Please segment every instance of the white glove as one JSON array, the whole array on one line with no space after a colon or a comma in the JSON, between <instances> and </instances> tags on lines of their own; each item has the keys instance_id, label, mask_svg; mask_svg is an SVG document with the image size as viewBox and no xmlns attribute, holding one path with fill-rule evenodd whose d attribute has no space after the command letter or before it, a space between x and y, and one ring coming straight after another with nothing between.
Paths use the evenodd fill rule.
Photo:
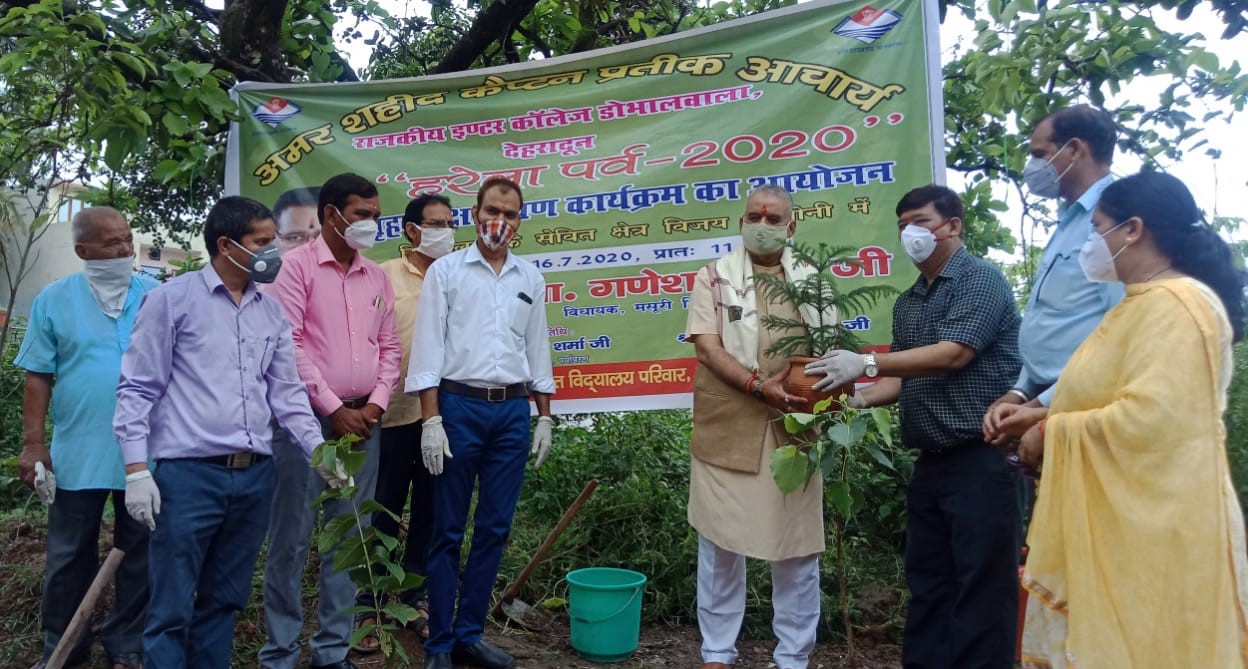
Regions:
<instances>
[{"instance_id":1,"label":"white glove","mask_svg":"<svg viewBox=\"0 0 1248 669\"><path fill-rule=\"evenodd\" d=\"M146 525L150 530L154 530L156 525L155 518L160 512L161 500L159 490L149 470L137 471L126 476L126 509L130 516L137 521Z\"/></svg>"},{"instance_id":2,"label":"white glove","mask_svg":"<svg viewBox=\"0 0 1248 669\"><path fill-rule=\"evenodd\" d=\"M862 409L867 408L866 401L861 392L859 391L855 391L852 396L848 397L846 401L847 406L852 409Z\"/></svg>"},{"instance_id":3,"label":"white glove","mask_svg":"<svg viewBox=\"0 0 1248 669\"><path fill-rule=\"evenodd\" d=\"M344 464L340 460L337 464L336 471L332 471L323 465L319 465L315 468L317 472L327 484L330 488L337 489L354 485L353 477L347 475Z\"/></svg>"},{"instance_id":4,"label":"white glove","mask_svg":"<svg viewBox=\"0 0 1248 669\"><path fill-rule=\"evenodd\" d=\"M531 454L536 454L535 469L539 469L546 459L551 445L553 419L549 416L540 416L534 429L533 434Z\"/></svg>"},{"instance_id":5,"label":"white glove","mask_svg":"<svg viewBox=\"0 0 1248 669\"><path fill-rule=\"evenodd\" d=\"M829 351L824 357L805 365L805 374L809 376L825 375L825 378L817 382L812 386L814 390L820 391L841 386L860 377L865 369L865 356L848 351L840 350Z\"/></svg>"},{"instance_id":6,"label":"white glove","mask_svg":"<svg viewBox=\"0 0 1248 669\"><path fill-rule=\"evenodd\" d=\"M422 428L421 445L423 464L432 475L440 475L443 471L443 458L452 458L449 442L443 426L443 418L439 415L425 420Z\"/></svg>"},{"instance_id":7,"label":"white glove","mask_svg":"<svg viewBox=\"0 0 1248 669\"><path fill-rule=\"evenodd\" d=\"M36 461L35 468L34 489L39 499L46 505L50 505L54 503L57 486L55 474L51 471L47 469L41 461Z\"/></svg>"}]
</instances>

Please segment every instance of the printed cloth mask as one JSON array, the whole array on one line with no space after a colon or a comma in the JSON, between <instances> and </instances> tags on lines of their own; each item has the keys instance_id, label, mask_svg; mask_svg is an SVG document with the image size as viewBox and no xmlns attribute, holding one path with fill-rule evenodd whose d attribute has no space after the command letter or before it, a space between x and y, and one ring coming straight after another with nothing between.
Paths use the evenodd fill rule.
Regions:
<instances>
[{"instance_id":1,"label":"printed cloth mask","mask_svg":"<svg viewBox=\"0 0 1248 669\"><path fill-rule=\"evenodd\" d=\"M741 230L744 247L749 251L761 255L768 255L780 250L786 243L788 239L788 226L775 226L762 222L755 223L745 222Z\"/></svg>"},{"instance_id":2,"label":"printed cloth mask","mask_svg":"<svg viewBox=\"0 0 1248 669\"><path fill-rule=\"evenodd\" d=\"M1060 196L1060 178L1066 174L1074 165L1073 161L1059 174L1051 162L1070 144L1069 140L1048 160L1034 156L1029 159L1024 168L1024 180L1030 192L1038 196L1048 198L1055 198Z\"/></svg>"},{"instance_id":3,"label":"printed cloth mask","mask_svg":"<svg viewBox=\"0 0 1248 669\"><path fill-rule=\"evenodd\" d=\"M948 224L948 219L934 229L929 229L919 225L909 224L902 230L901 237L903 248L908 257L916 264L924 262L932 255L939 241L943 241L946 237L938 239L935 235L934 230L938 230Z\"/></svg>"},{"instance_id":4,"label":"printed cloth mask","mask_svg":"<svg viewBox=\"0 0 1248 669\"><path fill-rule=\"evenodd\" d=\"M454 240L454 230L450 228L420 228L421 241L416 250L428 257L436 259L444 256L452 251Z\"/></svg>"},{"instance_id":5,"label":"printed cloth mask","mask_svg":"<svg viewBox=\"0 0 1248 669\"><path fill-rule=\"evenodd\" d=\"M131 255L124 258L88 260L84 261L84 272L90 290L97 304L104 313L113 319L118 318L124 309L133 273L134 259Z\"/></svg>"},{"instance_id":6,"label":"printed cloth mask","mask_svg":"<svg viewBox=\"0 0 1248 669\"><path fill-rule=\"evenodd\" d=\"M349 247L358 251L370 248L376 243L377 223L372 219L363 219L348 223L345 233L340 232L335 228L335 232L346 241ZM338 215L346 220L339 209Z\"/></svg>"},{"instance_id":7,"label":"printed cloth mask","mask_svg":"<svg viewBox=\"0 0 1248 669\"><path fill-rule=\"evenodd\" d=\"M506 246L514 236L515 231L513 227L507 224L502 218L477 223L478 234L486 246L493 251Z\"/></svg>"},{"instance_id":8,"label":"printed cloth mask","mask_svg":"<svg viewBox=\"0 0 1248 669\"><path fill-rule=\"evenodd\" d=\"M257 283L271 283L275 281L282 263L277 244L272 244L257 251L253 252L231 239L230 242L250 255L248 267L244 267L227 255L227 259L238 267L247 271L250 278Z\"/></svg>"},{"instance_id":9,"label":"printed cloth mask","mask_svg":"<svg viewBox=\"0 0 1248 669\"><path fill-rule=\"evenodd\" d=\"M1089 280L1095 282L1115 282L1120 281L1113 260L1126 249L1129 244L1125 243L1116 253L1112 253L1104 237L1125 224L1125 221L1116 225L1102 235L1093 230L1081 248L1079 258L1080 265Z\"/></svg>"}]
</instances>

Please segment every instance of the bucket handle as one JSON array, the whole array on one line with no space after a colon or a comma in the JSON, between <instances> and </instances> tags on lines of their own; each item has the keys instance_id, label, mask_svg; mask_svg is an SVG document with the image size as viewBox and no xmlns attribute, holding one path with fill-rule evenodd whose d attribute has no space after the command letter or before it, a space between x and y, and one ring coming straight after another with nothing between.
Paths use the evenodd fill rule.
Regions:
<instances>
[{"instance_id":1,"label":"bucket handle","mask_svg":"<svg viewBox=\"0 0 1248 669\"><path fill-rule=\"evenodd\" d=\"M572 619L578 622L588 624L596 624L604 622L612 618L621 613L631 605L636 597L640 594L644 587L644 584L635 588L632 596L627 600L625 604L615 611L608 615L599 619L593 620L575 616Z\"/></svg>"}]
</instances>

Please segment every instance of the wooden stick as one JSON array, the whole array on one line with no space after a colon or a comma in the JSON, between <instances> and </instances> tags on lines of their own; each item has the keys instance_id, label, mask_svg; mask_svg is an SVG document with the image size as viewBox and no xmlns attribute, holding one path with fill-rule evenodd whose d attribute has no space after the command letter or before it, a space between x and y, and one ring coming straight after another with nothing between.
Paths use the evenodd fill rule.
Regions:
<instances>
[{"instance_id":1,"label":"wooden stick","mask_svg":"<svg viewBox=\"0 0 1248 669\"><path fill-rule=\"evenodd\" d=\"M504 602L514 600L528 579L545 557L580 508L595 490L599 482L597 479L591 479L560 519L514 582L495 605L491 614L497 618L501 613Z\"/></svg>"},{"instance_id":2,"label":"wooden stick","mask_svg":"<svg viewBox=\"0 0 1248 669\"><path fill-rule=\"evenodd\" d=\"M61 637L46 665L46 669L62 669L78 638L82 633L91 619L96 603L105 588L112 578L125 554L121 549L114 547L107 556Z\"/></svg>"}]
</instances>

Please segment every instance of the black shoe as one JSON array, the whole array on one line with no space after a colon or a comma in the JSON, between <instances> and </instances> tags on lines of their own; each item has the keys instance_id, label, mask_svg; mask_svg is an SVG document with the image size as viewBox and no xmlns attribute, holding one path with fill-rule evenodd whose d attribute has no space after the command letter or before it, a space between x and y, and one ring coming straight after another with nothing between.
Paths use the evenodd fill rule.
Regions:
<instances>
[{"instance_id":1,"label":"black shoe","mask_svg":"<svg viewBox=\"0 0 1248 669\"><path fill-rule=\"evenodd\" d=\"M342 661L328 664L318 665L310 665L308 669L358 669L349 659L345 658Z\"/></svg>"},{"instance_id":2,"label":"black shoe","mask_svg":"<svg viewBox=\"0 0 1248 669\"><path fill-rule=\"evenodd\" d=\"M509 654L495 646L484 641L480 641L469 646L457 645L454 649L452 655L455 661L484 669L512 669L515 665L515 659Z\"/></svg>"},{"instance_id":3,"label":"black shoe","mask_svg":"<svg viewBox=\"0 0 1248 669\"><path fill-rule=\"evenodd\" d=\"M435 653L426 655L424 666L425 669L452 669L452 662L450 654L446 653Z\"/></svg>"}]
</instances>

